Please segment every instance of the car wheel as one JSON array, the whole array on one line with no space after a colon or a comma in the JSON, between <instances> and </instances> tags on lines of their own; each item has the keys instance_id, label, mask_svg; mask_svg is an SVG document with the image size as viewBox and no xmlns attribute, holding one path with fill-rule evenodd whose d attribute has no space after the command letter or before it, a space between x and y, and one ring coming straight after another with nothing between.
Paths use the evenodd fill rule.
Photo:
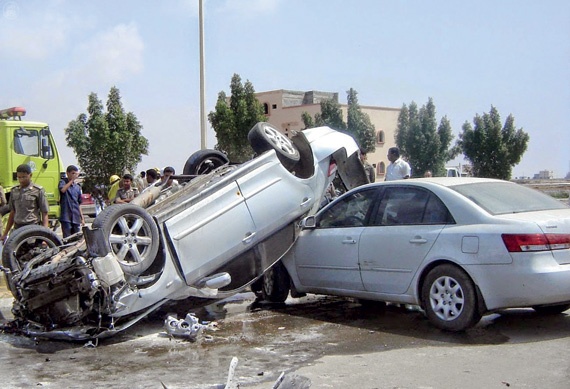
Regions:
<instances>
[{"instance_id":1,"label":"car wheel","mask_svg":"<svg viewBox=\"0 0 570 389\"><path fill-rule=\"evenodd\" d=\"M473 326L480 320L481 316L478 309L476 288L470 278L464 271L453 265L447 264L435 267L427 275L421 289L421 298L423 307L429 320L437 327L444 330L453 331L462 331Z\"/></svg>"},{"instance_id":2,"label":"car wheel","mask_svg":"<svg viewBox=\"0 0 570 389\"><path fill-rule=\"evenodd\" d=\"M229 163L228 157L223 153L219 151L210 149L203 150L200 150L192 154L187 160L182 171L184 175L200 175L209 173L219 167Z\"/></svg>"},{"instance_id":3,"label":"car wheel","mask_svg":"<svg viewBox=\"0 0 570 389\"><path fill-rule=\"evenodd\" d=\"M282 303L287 299L290 288L290 279L288 273L283 264L279 261L264 273L263 277L262 292L263 299L270 302L278 303Z\"/></svg>"},{"instance_id":4,"label":"car wheel","mask_svg":"<svg viewBox=\"0 0 570 389\"><path fill-rule=\"evenodd\" d=\"M263 291L262 293L263 287L263 280L264 276L262 274L262 276L253 282L250 286L250 290L255 294L256 298L263 299Z\"/></svg>"},{"instance_id":5,"label":"car wheel","mask_svg":"<svg viewBox=\"0 0 570 389\"><path fill-rule=\"evenodd\" d=\"M12 232L4 245L2 253L2 263L4 267L10 269L13 275L19 273L25 266L27 262L48 249L62 245L62 241L58 235L50 229L37 225L29 225L17 229ZM15 297L16 291L7 276L8 286Z\"/></svg>"},{"instance_id":6,"label":"car wheel","mask_svg":"<svg viewBox=\"0 0 570 389\"><path fill-rule=\"evenodd\" d=\"M269 124L264 122L260 122L253 127L248 134L248 139L253 149L258 155L274 148L280 161L286 169L290 170L300 161L300 154L298 149L289 138L273 127Z\"/></svg>"},{"instance_id":7,"label":"car wheel","mask_svg":"<svg viewBox=\"0 0 570 389\"><path fill-rule=\"evenodd\" d=\"M559 305L538 306L534 306L532 307L537 313L545 315L552 315L559 314L569 309L570 309L570 304L557 304Z\"/></svg>"},{"instance_id":8,"label":"car wheel","mask_svg":"<svg viewBox=\"0 0 570 389\"><path fill-rule=\"evenodd\" d=\"M145 209L139 206L130 204L117 204L106 208L96 217L92 224L93 228L98 228L102 229L108 244L107 249L115 254L123 271L128 274L135 275L139 275L151 266L158 252L159 244L159 233L157 225Z\"/></svg>"}]
</instances>

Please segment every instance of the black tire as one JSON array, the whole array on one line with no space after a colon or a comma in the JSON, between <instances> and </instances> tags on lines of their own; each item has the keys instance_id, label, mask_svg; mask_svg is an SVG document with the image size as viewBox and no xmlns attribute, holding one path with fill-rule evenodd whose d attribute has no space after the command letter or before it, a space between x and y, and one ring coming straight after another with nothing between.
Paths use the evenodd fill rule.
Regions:
<instances>
[{"instance_id":1,"label":"black tire","mask_svg":"<svg viewBox=\"0 0 570 389\"><path fill-rule=\"evenodd\" d=\"M255 294L256 298L263 299L263 292L262 294L263 286L263 280L264 276L262 274L262 276L253 282L250 286L250 290Z\"/></svg>"},{"instance_id":2,"label":"black tire","mask_svg":"<svg viewBox=\"0 0 570 389\"><path fill-rule=\"evenodd\" d=\"M421 297L422 305L429 320L438 328L449 331L463 331L473 326L481 319L481 315L478 309L478 299L475 286L469 276L462 269L450 264L445 264L436 267L429 272L426 277L421 288Z\"/></svg>"},{"instance_id":3,"label":"black tire","mask_svg":"<svg viewBox=\"0 0 570 389\"><path fill-rule=\"evenodd\" d=\"M225 154L219 151L211 149L203 149L205 150L200 150L192 154L187 160L184 166L183 173L185 175L200 175L209 173L219 167L229 163L229 159Z\"/></svg>"},{"instance_id":4,"label":"black tire","mask_svg":"<svg viewBox=\"0 0 570 389\"><path fill-rule=\"evenodd\" d=\"M113 252L117 257L120 265L124 272L135 276L141 274L151 266L157 255L159 247L159 233L158 228L155 222L145 209L139 206L131 204L115 204L104 209L95 219L92 224L92 228L98 228L102 229L108 244L107 249Z\"/></svg>"},{"instance_id":5,"label":"black tire","mask_svg":"<svg viewBox=\"0 0 570 389\"><path fill-rule=\"evenodd\" d=\"M569 309L570 309L570 304L557 304L559 305L537 306L533 306L532 308L538 313L544 315L552 315L559 314Z\"/></svg>"},{"instance_id":6,"label":"black tire","mask_svg":"<svg viewBox=\"0 0 570 389\"><path fill-rule=\"evenodd\" d=\"M276 303L284 303L288 296L290 289L290 278L286 269L283 264L279 261L269 269L265 273L262 278L263 281L262 286L262 296L265 301Z\"/></svg>"},{"instance_id":7,"label":"black tire","mask_svg":"<svg viewBox=\"0 0 570 389\"><path fill-rule=\"evenodd\" d=\"M26 263L33 258L48 249L62 245L62 241L58 235L50 229L37 225L28 225L17 229L12 232L4 245L2 253L2 263L4 267L10 269L13 275L17 274L24 268ZM7 276L8 286L14 296L16 296L16 291Z\"/></svg>"},{"instance_id":8,"label":"black tire","mask_svg":"<svg viewBox=\"0 0 570 389\"><path fill-rule=\"evenodd\" d=\"M289 138L268 123L264 122L259 122L248 132L248 139L253 149L258 155L274 148L280 161L286 169L291 170L300 161L300 154L298 149Z\"/></svg>"}]
</instances>

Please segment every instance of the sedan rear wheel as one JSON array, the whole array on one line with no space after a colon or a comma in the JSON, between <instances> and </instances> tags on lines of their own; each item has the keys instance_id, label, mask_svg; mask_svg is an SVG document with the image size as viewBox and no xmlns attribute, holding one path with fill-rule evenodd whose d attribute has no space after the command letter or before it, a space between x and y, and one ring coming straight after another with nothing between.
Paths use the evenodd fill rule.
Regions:
<instances>
[{"instance_id":1,"label":"sedan rear wheel","mask_svg":"<svg viewBox=\"0 0 570 389\"><path fill-rule=\"evenodd\" d=\"M478 310L477 295L475 287L472 281L466 273L454 265L446 264L435 267L429 272L425 279L421 289L421 298L424 309L428 318L436 327L449 331L463 331L473 326L480 320L481 315Z\"/></svg>"}]
</instances>

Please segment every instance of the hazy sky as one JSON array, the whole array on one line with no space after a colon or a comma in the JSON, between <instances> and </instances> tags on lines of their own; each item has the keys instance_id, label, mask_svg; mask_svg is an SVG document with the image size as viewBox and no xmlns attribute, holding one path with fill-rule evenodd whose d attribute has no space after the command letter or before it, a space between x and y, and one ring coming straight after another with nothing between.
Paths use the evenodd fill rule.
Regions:
<instances>
[{"instance_id":1,"label":"hazy sky","mask_svg":"<svg viewBox=\"0 0 570 389\"><path fill-rule=\"evenodd\" d=\"M516 127L530 133L530 144L520 164L513 169L514 176L531 176L541 170L553 170L555 177L563 177L570 169L570 0L389 1L375 0L204 0L205 20L207 112L213 111L218 92L227 91L234 72L252 82L257 92L278 89L336 91L345 104L347 89L355 88L361 105L396 107L415 101L420 107L433 97L439 119L446 114L457 136L463 123L495 106L504 120L513 113ZM143 126L143 135L150 140L150 149L137 170L172 165L180 172L189 155L200 148L199 93L199 45L198 0L145 1L141 0L0 0L1 108L24 106L28 111L26 119L49 122L66 165L77 161L71 149L66 146L64 130L68 123L86 110L88 93L95 92L104 103L112 85L119 88L126 111L134 112ZM210 129L207 142L209 148L216 144L214 133Z\"/></svg>"}]
</instances>

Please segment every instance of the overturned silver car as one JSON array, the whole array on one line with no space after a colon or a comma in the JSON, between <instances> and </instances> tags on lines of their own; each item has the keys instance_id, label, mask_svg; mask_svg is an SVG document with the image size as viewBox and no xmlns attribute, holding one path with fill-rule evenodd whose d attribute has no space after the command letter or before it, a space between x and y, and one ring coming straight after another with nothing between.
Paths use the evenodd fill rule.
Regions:
<instances>
[{"instance_id":1,"label":"overturned silver car","mask_svg":"<svg viewBox=\"0 0 570 389\"><path fill-rule=\"evenodd\" d=\"M284 255L295 241L297 221L318 210L334 178L348 190L367 182L356 144L350 136L323 126L298 132L290 139L266 123L259 123L249 132L249 140L258 157L240 165L229 164L224 154L214 150L201 150L189 158L179 179L189 179L178 189L153 187L129 204L114 205L107 208L81 233L63 240L51 230L38 226L27 226L14 231L6 242L2 255L2 269L15 300L12 309L15 319L9 326L12 331L30 336L77 340L106 337L125 329L169 301L194 298L211 300L225 298L243 290L257 280Z\"/></svg>"}]
</instances>

